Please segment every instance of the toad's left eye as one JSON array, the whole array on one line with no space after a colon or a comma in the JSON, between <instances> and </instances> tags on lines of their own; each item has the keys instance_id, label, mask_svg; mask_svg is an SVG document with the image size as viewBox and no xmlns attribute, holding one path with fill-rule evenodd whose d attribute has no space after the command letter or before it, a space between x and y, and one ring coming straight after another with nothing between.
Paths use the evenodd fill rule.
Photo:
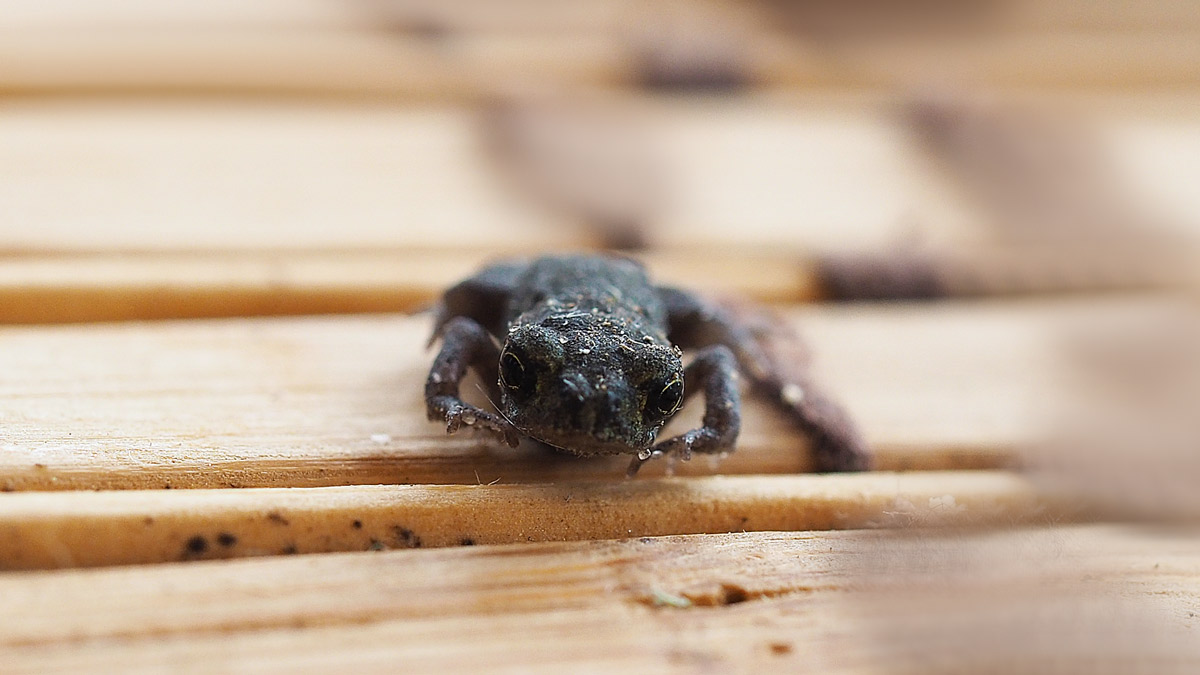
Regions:
<instances>
[{"instance_id":1,"label":"toad's left eye","mask_svg":"<svg viewBox=\"0 0 1200 675\"><path fill-rule=\"evenodd\" d=\"M528 395L533 388L534 380L531 373L527 368L523 360L512 350L506 349L501 357L499 366L500 382L515 394Z\"/></svg>"},{"instance_id":2,"label":"toad's left eye","mask_svg":"<svg viewBox=\"0 0 1200 675\"><path fill-rule=\"evenodd\" d=\"M674 413L681 406L684 390L683 382L680 376L676 376L657 392L650 394L647 399L646 412L649 417L656 418L664 418Z\"/></svg>"}]
</instances>

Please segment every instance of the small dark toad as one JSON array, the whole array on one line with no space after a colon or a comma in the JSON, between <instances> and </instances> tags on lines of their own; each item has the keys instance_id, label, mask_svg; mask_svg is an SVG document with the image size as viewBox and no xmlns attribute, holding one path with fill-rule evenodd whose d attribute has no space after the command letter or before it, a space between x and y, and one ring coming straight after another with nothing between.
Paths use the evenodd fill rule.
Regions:
<instances>
[{"instance_id":1,"label":"small dark toad","mask_svg":"<svg viewBox=\"0 0 1200 675\"><path fill-rule=\"evenodd\" d=\"M740 429L740 397L736 373L744 373L756 390L770 397L812 440L816 471L866 471L870 455L843 409L814 388L806 376L786 375L754 330L720 306L685 291L653 285L641 265L629 259L600 255L574 255L495 263L448 290L440 301L432 343L440 336L444 342L424 386L428 418L445 423L450 434L467 425L515 446L523 436L578 455L633 454L630 475L649 458L666 454L687 460L694 453L723 453L732 451ZM688 396L705 392L703 426L655 444L660 429L678 411ZM490 384L498 415L461 400L458 390L469 366ZM685 369L681 348L697 350Z\"/></svg>"}]
</instances>

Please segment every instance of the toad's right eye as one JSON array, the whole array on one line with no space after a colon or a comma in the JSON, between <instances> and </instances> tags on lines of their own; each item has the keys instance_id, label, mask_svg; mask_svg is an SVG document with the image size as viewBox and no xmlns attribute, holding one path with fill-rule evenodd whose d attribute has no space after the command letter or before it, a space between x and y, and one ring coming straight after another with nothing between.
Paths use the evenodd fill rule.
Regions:
<instances>
[{"instance_id":1,"label":"toad's right eye","mask_svg":"<svg viewBox=\"0 0 1200 675\"><path fill-rule=\"evenodd\" d=\"M524 362L514 351L506 349L501 356L499 367L501 384L513 393L527 394L531 392L534 382L533 373L527 369Z\"/></svg>"},{"instance_id":2,"label":"toad's right eye","mask_svg":"<svg viewBox=\"0 0 1200 675\"><path fill-rule=\"evenodd\" d=\"M660 420L670 416L676 412L681 405L684 391L684 382L678 374L671 378L658 392L648 397L646 413L650 419Z\"/></svg>"}]
</instances>

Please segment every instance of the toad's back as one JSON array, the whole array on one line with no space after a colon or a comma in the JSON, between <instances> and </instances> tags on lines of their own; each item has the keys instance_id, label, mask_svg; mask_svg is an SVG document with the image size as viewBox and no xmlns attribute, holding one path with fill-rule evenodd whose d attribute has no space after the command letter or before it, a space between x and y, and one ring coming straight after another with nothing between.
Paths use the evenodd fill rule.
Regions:
<instances>
[{"instance_id":1,"label":"toad's back","mask_svg":"<svg viewBox=\"0 0 1200 675\"><path fill-rule=\"evenodd\" d=\"M540 258L532 262L518 278L508 304L505 320L509 326L518 321L537 323L553 317L560 318L584 314L608 318L622 325L639 330L665 341L666 337L666 312L658 293L639 264L628 259L597 256L554 256Z\"/></svg>"}]
</instances>

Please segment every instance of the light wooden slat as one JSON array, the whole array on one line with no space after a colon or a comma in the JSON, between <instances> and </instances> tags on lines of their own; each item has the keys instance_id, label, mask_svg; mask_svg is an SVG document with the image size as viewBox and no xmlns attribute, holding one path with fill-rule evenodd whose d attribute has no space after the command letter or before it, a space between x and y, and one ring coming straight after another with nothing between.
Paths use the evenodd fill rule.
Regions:
<instances>
[{"instance_id":1,"label":"light wooden slat","mask_svg":"<svg viewBox=\"0 0 1200 675\"><path fill-rule=\"evenodd\" d=\"M440 425L426 421L421 391L433 355L425 349L429 317L208 321L0 329L0 489L323 486L360 483L538 481L622 475L628 458L579 459L525 447L514 451L462 433L448 438ZM1054 396L1056 322L1071 302L1020 305L843 309L815 308L787 315L810 340L820 381L843 400L877 452L879 469L993 468L1006 462L1013 448L1038 437L1046 397ZM805 471L810 466L803 439L760 400L748 395L739 450L719 465L723 473L771 473ZM663 433L679 431L701 419L700 408L691 405ZM702 459L677 467L684 473L711 473L715 468ZM469 383L465 395L483 402ZM649 475L663 468L652 462L645 470Z\"/></svg>"},{"instance_id":2,"label":"light wooden slat","mask_svg":"<svg viewBox=\"0 0 1200 675\"><path fill-rule=\"evenodd\" d=\"M1126 31L1166 31L1200 27L1200 7L1189 0L1158 0L1154 2L1130 3L1123 0L1077 0L1068 2L1048 0L1016 0L1005 3L1001 11L1004 25L1020 30L1034 31L1043 30L1097 30L1117 32Z\"/></svg>"},{"instance_id":3,"label":"light wooden slat","mask_svg":"<svg viewBox=\"0 0 1200 675\"><path fill-rule=\"evenodd\" d=\"M0 7L0 24L15 29L109 29L133 26L152 28L228 26L251 27L265 30L293 26L345 28L350 18L361 15L354 11L352 3L341 3L324 0L266 0L250 4L229 0L218 0L201 4L161 3L150 0L107 0L100 2L73 0L11 0Z\"/></svg>"},{"instance_id":4,"label":"light wooden slat","mask_svg":"<svg viewBox=\"0 0 1200 675\"><path fill-rule=\"evenodd\" d=\"M564 8L555 3L332 3L262 4L247 9L225 3L199 8L167 8L147 2L85 3L7 3L0 11L0 53L8 56L0 88L20 93L61 93L65 91L197 91L218 92L450 96L472 98L493 93L498 83L534 80L598 84L627 84L638 80L637 27L659 21L661 33L675 34L684 13L670 3L633 4L600 0ZM889 87L911 83L915 73L933 74L948 63L956 64L949 76L982 84L1050 84L1060 87L1128 85L1195 86L1198 82L1194 44L1200 16L1189 3L1174 1L1135 7L1125 3L1086 4L1035 2L1006 3L993 12L994 24L970 25L967 39L876 40L869 48L853 40L849 49L777 35L778 16L759 7L716 2L690 8L694 24L704 12L740 27L725 35L707 27L704 39L731 39L743 48L748 75L764 84L809 87Z\"/></svg>"},{"instance_id":5,"label":"light wooden slat","mask_svg":"<svg viewBox=\"0 0 1200 675\"><path fill-rule=\"evenodd\" d=\"M270 104L57 101L10 103L0 110L0 210L0 250L22 251L319 249L325 247L467 247L503 251L586 246L596 242L578 224L514 191L485 153L481 114L464 108ZM714 106L621 99L655 139L648 153L662 159L666 188L649 224L648 238L655 245L851 246L895 239L908 227L916 201L923 221L939 219L936 185L913 164L906 141L876 109L815 103Z\"/></svg>"},{"instance_id":6,"label":"light wooden slat","mask_svg":"<svg viewBox=\"0 0 1200 675\"><path fill-rule=\"evenodd\" d=\"M443 291L491 261L505 257L505 251L445 247L441 249L174 253L149 251L86 255L13 255L0 258L0 323L59 323L150 319L417 311L432 306ZM819 297L819 281L812 263L796 256L749 249L744 253L687 248L639 255L659 282L772 302L807 302Z\"/></svg>"},{"instance_id":7,"label":"light wooden slat","mask_svg":"<svg viewBox=\"0 0 1200 675\"><path fill-rule=\"evenodd\" d=\"M753 62L754 80L783 88L891 88L911 86L914 80L951 80L975 87L1023 87L1065 90L1097 90L1113 92L1140 88L1193 89L1200 80L1199 51L1193 31L1165 31L1108 35L1082 32L1053 35L997 32L969 33L942 41L916 39L843 45L843 49L823 52L820 47L799 42L781 42L762 47Z\"/></svg>"},{"instance_id":8,"label":"light wooden slat","mask_svg":"<svg viewBox=\"0 0 1200 675\"><path fill-rule=\"evenodd\" d=\"M947 624L939 601L951 590L1007 592L991 609L950 601L958 621L993 615L994 627L1035 626L1055 648L1041 654L1037 642L1013 642L1014 634L988 633L980 658L1030 659L1045 666L1083 666L1095 659L1118 671L1172 657L1175 667L1196 668L1197 653L1183 644L1168 652L1149 633L1167 628L1194 642L1198 624L1188 615L1200 596L1200 555L1194 535L1091 526L936 539L927 532L928 550L957 554L923 565L930 575L941 575L941 588L925 590L931 602L902 605L881 600L913 583L913 576L873 568L864 559L905 556L905 543L863 532L781 534L759 533L297 557L119 569L9 574L0 579L0 651L8 672L128 669L319 671L332 665L359 670L467 670L554 672L624 668L642 672L694 672L697 668L839 672L953 663L965 647L937 643L948 628L967 638L982 636ZM1023 556L1038 566L1010 560L975 561L983 575L963 580L965 558L971 551ZM1140 616L1118 603L1100 603L1106 589L1117 590L1149 612ZM1131 656L1098 619L1143 640ZM904 638L886 630L889 622L926 627ZM1049 604L1056 595L1071 602L1066 609ZM1083 638L1087 651L1071 650Z\"/></svg>"},{"instance_id":9,"label":"light wooden slat","mask_svg":"<svg viewBox=\"0 0 1200 675\"><path fill-rule=\"evenodd\" d=\"M319 249L468 247L499 252L594 245L597 237L511 189L484 152L481 118L471 110L449 107L390 108L386 106L138 102L11 102L0 113L0 252L73 252ZM644 122L668 186L648 223L647 239L654 246L724 248L736 245L800 251L883 248L919 233L925 240L969 240L982 221L920 157L898 121L898 111L879 100L822 101L760 97L736 102L613 100ZM1195 172L1200 150L1200 128L1190 116L1194 98L1150 98L1100 106L1097 137L1113 145L1115 167L1135 188L1149 192L1156 205L1196 231L1197 194L1183 178Z\"/></svg>"},{"instance_id":10,"label":"light wooden slat","mask_svg":"<svg viewBox=\"0 0 1200 675\"><path fill-rule=\"evenodd\" d=\"M1021 477L999 472L872 473L865 474L684 478L540 485L390 486L224 490L30 492L0 495L0 568L16 569L156 563L203 558L459 545L596 539L741 531L837 529L907 525L982 525L1015 523L1048 518L1046 507Z\"/></svg>"},{"instance_id":11,"label":"light wooden slat","mask_svg":"<svg viewBox=\"0 0 1200 675\"><path fill-rule=\"evenodd\" d=\"M431 24L464 31L560 31L569 29L599 31L610 27L619 12L631 6L626 0L581 0L568 5L545 0L516 0L500 4L476 0L448 2L371 0L363 2L344 2L337 0L268 0L249 4L232 0L219 0L202 4L162 3L151 0L106 0L99 2L84 0L11 0L0 7L0 25L26 30L117 29L134 27L152 30L188 28L199 29L216 27L273 31L302 28L335 31L354 29L366 32L373 29Z\"/></svg>"},{"instance_id":12,"label":"light wooden slat","mask_svg":"<svg viewBox=\"0 0 1200 675\"><path fill-rule=\"evenodd\" d=\"M584 0L566 4L549 0L515 0L501 4L480 0L413 0L352 3L333 0L268 0L249 4L232 0L221 0L201 4L163 3L150 0L11 0L0 7L0 24L20 28L113 28L141 26L157 29L175 27L251 27L263 30L299 27L333 29L366 28L383 19L400 26L432 23L463 31L553 31L571 28L597 30L609 29L622 17L642 8L672 7L671 1L631 3L626 0ZM1103 30L1116 32L1189 28L1200 28L1200 10L1189 0L1159 0L1135 4L1123 0L1006 0L995 15L1008 30L1041 31ZM741 3L719 2L700 5L735 6Z\"/></svg>"},{"instance_id":13,"label":"light wooden slat","mask_svg":"<svg viewBox=\"0 0 1200 675\"><path fill-rule=\"evenodd\" d=\"M636 86L643 76L637 48L628 30L539 33L473 33L436 36L384 31L259 31L215 28L204 30L0 30L0 57L8 66L0 75L0 93L22 96L73 93L196 93L234 95L376 96L471 101L532 82L562 86ZM837 50L769 33L756 34L745 45L746 80L763 88L881 90L910 84L916 74L936 72L953 62L952 75L977 86L992 85L1111 90L1149 87L1194 89L1200 80L1195 31L1153 33L988 34L956 42L905 43Z\"/></svg>"},{"instance_id":14,"label":"light wooden slat","mask_svg":"<svg viewBox=\"0 0 1200 675\"><path fill-rule=\"evenodd\" d=\"M572 4L569 9L549 0L526 0L499 5L482 0L447 2L436 0L411 1L388 5L389 16L396 17L401 25L425 19L459 30L519 31L524 30L557 30L572 28L604 29L658 11L678 9L679 5L670 1L629 3L622 0L597 0ZM976 15L995 19L993 28L1000 31L1030 33L1065 32L1100 32L1111 33L1200 29L1200 10L1188 0L1160 0L1134 4L1123 0L1006 0L992 4ZM778 15L762 8L772 3L723 2L686 3L697 14L711 9L723 10L747 20L754 19L760 30ZM909 7L927 11L938 3L908 3ZM821 4L835 8L837 3L813 3L819 12ZM972 27L989 24L977 21Z\"/></svg>"},{"instance_id":15,"label":"light wooden slat","mask_svg":"<svg viewBox=\"0 0 1200 675\"><path fill-rule=\"evenodd\" d=\"M378 31L260 31L215 28L202 31L184 29L153 31L130 29L106 31L83 29L66 31L0 30L0 58L8 65L0 76L0 95L34 95L73 93L116 93L157 94L186 92L225 95L277 95L426 98L442 100L475 100L530 80L562 84L617 85L632 78L624 52L611 36L600 34L545 35L534 41L517 35L477 36L456 40L450 45L418 35Z\"/></svg>"},{"instance_id":16,"label":"light wooden slat","mask_svg":"<svg viewBox=\"0 0 1200 675\"><path fill-rule=\"evenodd\" d=\"M0 196L4 213L2 248L55 250L196 249L363 247L463 244L502 251L521 247L579 245L580 235L510 195L483 160L469 111L432 108L415 110L361 109L349 120L334 108L153 104L133 106L101 103L93 105L33 106L6 118L0 132L6 190Z\"/></svg>"},{"instance_id":17,"label":"light wooden slat","mask_svg":"<svg viewBox=\"0 0 1200 675\"><path fill-rule=\"evenodd\" d=\"M446 289L497 259L529 257L529 252L446 247L438 249L298 250L207 252L138 251L59 254L14 253L0 257L0 324L52 324L111 321L424 311L433 305ZM627 254L643 262L656 283L690 289L720 297L770 303L802 304L822 301L1046 296L1089 292L1186 290L1200 287L1195 271L1200 252L1176 247L1167 256L1124 259L1116 266L1101 259L1064 259L1060 251L1041 247L961 246L930 252L889 254L872 251L806 255L785 249L684 246Z\"/></svg>"}]
</instances>

